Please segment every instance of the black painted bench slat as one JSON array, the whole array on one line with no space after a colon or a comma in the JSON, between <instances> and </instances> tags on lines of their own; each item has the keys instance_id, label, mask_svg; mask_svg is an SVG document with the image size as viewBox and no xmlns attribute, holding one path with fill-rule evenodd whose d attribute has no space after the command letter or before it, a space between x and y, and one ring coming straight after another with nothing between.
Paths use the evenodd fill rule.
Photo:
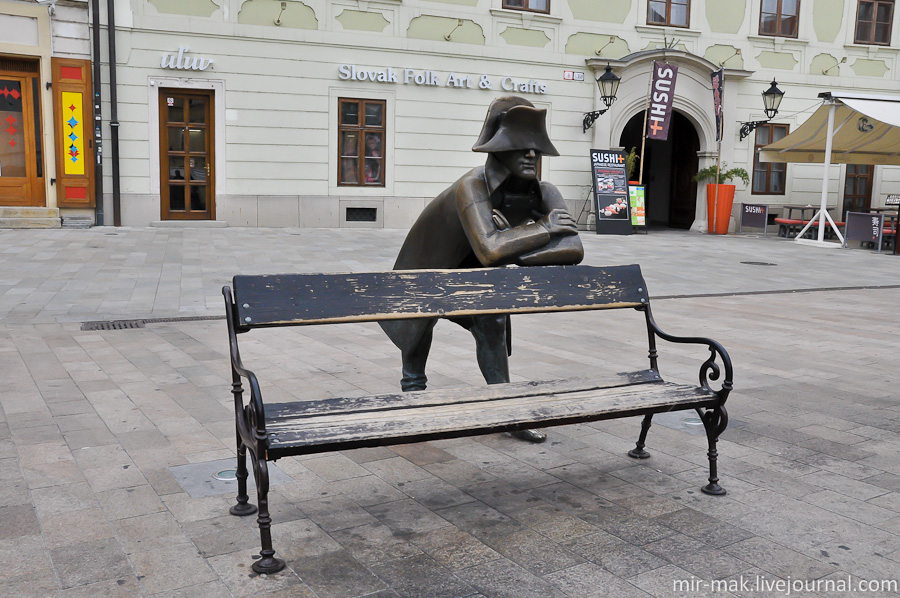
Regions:
<instances>
[{"instance_id":1,"label":"black painted bench slat","mask_svg":"<svg viewBox=\"0 0 900 598\"><path fill-rule=\"evenodd\" d=\"M638 265L608 267L564 266L490 268L467 270L427 270L365 273L235 276L232 289L224 288L229 339L236 424L238 497L230 512L243 516L257 512L247 496L248 452L257 485L258 517L262 548L253 568L257 573L271 573L285 566L272 547L268 497L268 462L281 457L559 425L639 415L644 415L636 447L627 454L638 459L650 457L644 448L653 413L693 409L700 415L708 437L709 483L701 489L708 494L724 494L717 477L717 439L727 425L726 400L732 388L732 364L722 345L704 337L675 337L660 330L651 314L647 290ZM328 398L265 405L257 376L242 364L237 337L258 328L379 321L392 319L449 317L490 313L522 313L622 309L642 311L647 326L650 369L600 378L529 382L362 397ZM666 383L659 374L656 339L704 346L709 353L699 368L699 386ZM721 388L714 391L709 382L721 379ZM385 337L385 350L396 351Z\"/></svg>"},{"instance_id":2,"label":"black painted bench slat","mask_svg":"<svg viewBox=\"0 0 900 598\"><path fill-rule=\"evenodd\" d=\"M715 394L690 385L679 385L663 382L658 379L652 383L602 386L585 381L578 384L551 382L502 384L501 391L489 396L472 393L471 389L437 390L371 397L361 402L353 400L338 403L338 407L319 414L310 414L307 402L266 405L266 423L270 438L268 454L270 459L283 454L295 454L298 448L309 454L320 448L329 451L440 438L448 435L463 436L585 422L645 413L694 408L704 398L713 403L718 399ZM423 405L400 407L398 398L410 403L421 400Z\"/></svg>"},{"instance_id":3,"label":"black painted bench slat","mask_svg":"<svg viewBox=\"0 0 900 598\"><path fill-rule=\"evenodd\" d=\"M242 328L294 325L324 324L399 319L446 317L491 313L521 313L638 307L648 300L638 265L603 268L560 266L450 270L411 270L367 273L234 276L234 282L238 322Z\"/></svg>"}]
</instances>

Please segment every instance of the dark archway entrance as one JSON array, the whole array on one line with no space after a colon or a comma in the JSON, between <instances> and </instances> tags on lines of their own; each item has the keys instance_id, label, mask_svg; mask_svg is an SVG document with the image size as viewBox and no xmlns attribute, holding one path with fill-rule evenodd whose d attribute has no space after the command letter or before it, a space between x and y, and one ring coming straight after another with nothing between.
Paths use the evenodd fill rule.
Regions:
<instances>
[{"instance_id":1,"label":"dark archway entrance","mask_svg":"<svg viewBox=\"0 0 900 598\"><path fill-rule=\"evenodd\" d=\"M647 140L643 158L644 164L643 182L646 188L646 217L649 225L689 229L694 222L696 210L697 184L691 179L698 172L700 143L698 135L692 123L678 111L674 111L667 142ZM632 116L622 133L620 143L627 153L634 146L640 154L643 124L643 111ZM639 177L636 171L633 178Z\"/></svg>"}]
</instances>

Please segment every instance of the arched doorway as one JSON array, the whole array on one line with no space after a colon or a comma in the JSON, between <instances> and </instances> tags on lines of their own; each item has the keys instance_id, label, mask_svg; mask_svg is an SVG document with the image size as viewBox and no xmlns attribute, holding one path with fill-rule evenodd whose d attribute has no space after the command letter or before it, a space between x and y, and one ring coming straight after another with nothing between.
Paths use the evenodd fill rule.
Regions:
<instances>
[{"instance_id":1,"label":"arched doorway","mask_svg":"<svg viewBox=\"0 0 900 598\"><path fill-rule=\"evenodd\" d=\"M695 220L697 191L697 183L691 179L698 172L700 143L699 136L691 121L677 110L673 110L667 142L647 140L643 157L643 182L646 189L646 216L649 225L685 229L689 229ZM620 144L626 152L635 147L640 155L644 119L643 112L638 112L629 120L620 137Z\"/></svg>"}]
</instances>

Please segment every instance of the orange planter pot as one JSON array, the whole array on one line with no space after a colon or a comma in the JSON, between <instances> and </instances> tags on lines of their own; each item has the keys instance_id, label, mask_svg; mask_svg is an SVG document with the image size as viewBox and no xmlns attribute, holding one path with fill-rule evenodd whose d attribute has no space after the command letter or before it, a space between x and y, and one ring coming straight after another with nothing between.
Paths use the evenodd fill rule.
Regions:
<instances>
[{"instance_id":1,"label":"orange planter pot","mask_svg":"<svg viewBox=\"0 0 900 598\"><path fill-rule=\"evenodd\" d=\"M736 186L727 184L707 184L708 231L712 234L727 234L731 215ZM713 221L715 213L715 226Z\"/></svg>"}]
</instances>

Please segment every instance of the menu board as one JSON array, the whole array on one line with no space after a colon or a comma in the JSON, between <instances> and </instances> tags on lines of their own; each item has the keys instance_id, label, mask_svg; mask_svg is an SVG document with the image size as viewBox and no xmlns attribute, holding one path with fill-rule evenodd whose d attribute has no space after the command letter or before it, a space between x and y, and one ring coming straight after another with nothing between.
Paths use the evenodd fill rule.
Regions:
<instances>
[{"instance_id":1,"label":"menu board","mask_svg":"<svg viewBox=\"0 0 900 598\"><path fill-rule=\"evenodd\" d=\"M755 204L741 203L740 232L745 227L762 228L765 236L768 222L768 204Z\"/></svg>"},{"instance_id":2,"label":"menu board","mask_svg":"<svg viewBox=\"0 0 900 598\"><path fill-rule=\"evenodd\" d=\"M884 219L884 214L874 214L866 212L847 212L844 235L845 239L844 246L847 247L847 241L856 240L863 242L876 244L879 253L881 249L881 241Z\"/></svg>"},{"instance_id":3,"label":"menu board","mask_svg":"<svg viewBox=\"0 0 900 598\"><path fill-rule=\"evenodd\" d=\"M590 153L591 163L592 182L595 200L596 230L597 234L631 234L632 230L625 156L624 151L602 150L592 149Z\"/></svg>"},{"instance_id":4,"label":"menu board","mask_svg":"<svg viewBox=\"0 0 900 598\"><path fill-rule=\"evenodd\" d=\"M631 213L631 222L632 226L646 226L645 209L645 187L641 186L629 186L629 201Z\"/></svg>"}]
</instances>

